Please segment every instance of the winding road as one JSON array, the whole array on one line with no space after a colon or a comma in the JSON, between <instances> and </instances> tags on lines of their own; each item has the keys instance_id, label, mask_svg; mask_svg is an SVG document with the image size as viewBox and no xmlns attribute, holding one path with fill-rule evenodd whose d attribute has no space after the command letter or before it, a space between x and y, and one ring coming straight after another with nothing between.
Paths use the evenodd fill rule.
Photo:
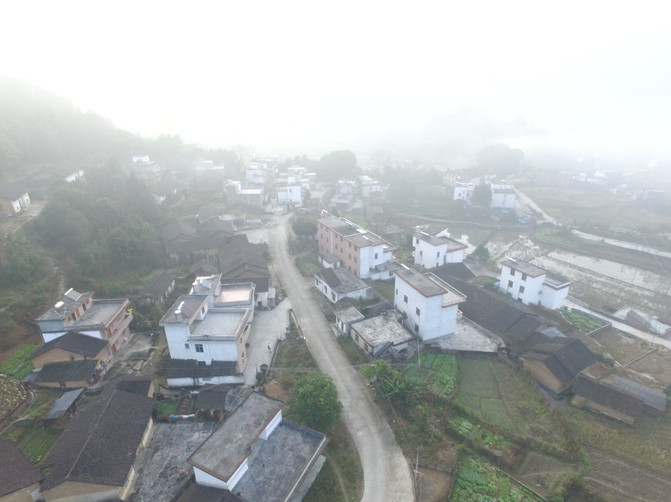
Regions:
<instances>
[{"instance_id":1,"label":"winding road","mask_svg":"<svg viewBox=\"0 0 671 502\"><path fill-rule=\"evenodd\" d=\"M309 348L320 369L332 378L338 391L339 398L343 405L343 418L358 451L364 475L364 490L361 502L407 502L415 500L409 464L395 440L394 435L382 412L373 401L370 392L356 369L352 367L343 353L311 292L312 282L301 275L288 251L287 235L289 215L274 218L268 234L270 252L280 280L291 302L295 314L305 334Z\"/></svg>"}]
</instances>

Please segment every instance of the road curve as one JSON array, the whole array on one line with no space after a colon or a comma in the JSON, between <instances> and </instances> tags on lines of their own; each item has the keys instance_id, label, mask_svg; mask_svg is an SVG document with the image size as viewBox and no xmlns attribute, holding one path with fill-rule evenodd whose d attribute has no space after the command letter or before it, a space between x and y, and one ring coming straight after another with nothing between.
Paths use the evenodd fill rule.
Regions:
<instances>
[{"instance_id":1,"label":"road curve","mask_svg":"<svg viewBox=\"0 0 671 502\"><path fill-rule=\"evenodd\" d=\"M289 215L272 220L268 235L270 252L280 280L291 302L294 311L307 339L308 346L320 369L332 378L338 391L339 398L343 405L343 418L358 451L364 474L364 490L362 502L407 502L415 500L409 465L401 450L385 417L372 399L367 387L356 369L350 366L311 292L312 283L301 275L288 251L287 238Z\"/></svg>"}]
</instances>

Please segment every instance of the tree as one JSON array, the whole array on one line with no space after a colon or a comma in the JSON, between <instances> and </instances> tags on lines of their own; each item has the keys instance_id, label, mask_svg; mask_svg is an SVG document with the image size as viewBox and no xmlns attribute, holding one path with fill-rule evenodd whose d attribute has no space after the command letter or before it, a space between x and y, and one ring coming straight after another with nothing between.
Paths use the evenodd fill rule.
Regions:
<instances>
[{"instance_id":1,"label":"tree","mask_svg":"<svg viewBox=\"0 0 671 502\"><path fill-rule=\"evenodd\" d=\"M335 386L331 378L326 374L314 371L299 378L291 389L288 405L287 415L290 419L317 430L326 431L338 420L342 411L342 405L338 399Z\"/></svg>"},{"instance_id":2,"label":"tree","mask_svg":"<svg viewBox=\"0 0 671 502\"><path fill-rule=\"evenodd\" d=\"M299 217L293 219L291 223L294 233L299 237L313 237L317 232L317 225L316 221L310 218Z\"/></svg>"},{"instance_id":3,"label":"tree","mask_svg":"<svg viewBox=\"0 0 671 502\"><path fill-rule=\"evenodd\" d=\"M341 178L354 176L358 173L357 162L355 154L348 150L340 150L331 152L325 155L320 159L317 174L320 178L326 181L335 181Z\"/></svg>"},{"instance_id":4,"label":"tree","mask_svg":"<svg viewBox=\"0 0 671 502\"><path fill-rule=\"evenodd\" d=\"M473 191L472 202L478 206L489 207L492 199L492 195L490 185L482 183L474 187Z\"/></svg>"},{"instance_id":5,"label":"tree","mask_svg":"<svg viewBox=\"0 0 671 502\"><path fill-rule=\"evenodd\" d=\"M377 360L361 368L364 378L368 380L375 390L377 399L385 399L395 405L404 405L408 398L415 388L415 383L404 374L396 370L387 362L383 360Z\"/></svg>"},{"instance_id":6,"label":"tree","mask_svg":"<svg viewBox=\"0 0 671 502\"><path fill-rule=\"evenodd\" d=\"M476 249L472 252L471 257L482 263L486 263L490 258L490 254L487 248L482 244L481 244L476 247Z\"/></svg>"}]
</instances>

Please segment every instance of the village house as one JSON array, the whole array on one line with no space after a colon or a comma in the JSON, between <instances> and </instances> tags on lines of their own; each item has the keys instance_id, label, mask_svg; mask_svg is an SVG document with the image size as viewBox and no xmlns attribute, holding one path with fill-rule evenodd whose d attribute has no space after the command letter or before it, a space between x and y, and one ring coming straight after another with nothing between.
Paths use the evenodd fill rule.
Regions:
<instances>
[{"instance_id":1,"label":"village house","mask_svg":"<svg viewBox=\"0 0 671 502\"><path fill-rule=\"evenodd\" d=\"M80 360L95 360L101 363L110 361L112 354L107 340L98 338L72 331L68 331L64 335L45 343L33 352L30 356L34 368L40 369L46 364L56 362L66 362Z\"/></svg>"},{"instance_id":2,"label":"village house","mask_svg":"<svg viewBox=\"0 0 671 502\"><path fill-rule=\"evenodd\" d=\"M210 218L194 226L183 222L174 222L167 225L161 231L164 248L171 264L176 265L191 265L204 258L216 262L217 251L234 238L235 230L232 223L218 218Z\"/></svg>"},{"instance_id":3,"label":"village house","mask_svg":"<svg viewBox=\"0 0 671 502\"><path fill-rule=\"evenodd\" d=\"M41 484L41 495L46 502L83 502L95 500L125 500L131 491L135 477L134 462L138 452L147 445L153 428L151 415L156 401L145 394L131 392L109 385L99 397L79 408L61 435L44 463L49 472Z\"/></svg>"},{"instance_id":4,"label":"village house","mask_svg":"<svg viewBox=\"0 0 671 502\"><path fill-rule=\"evenodd\" d=\"M227 180L224 184L224 189L227 201L229 205L241 204L258 207L262 207L266 202L266 192L264 186L245 186L239 181Z\"/></svg>"},{"instance_id":5,"label":"village house","mask_svg":"<svg viewBox=\"0 0 671 502\"><path fill-rule=\"evenodd\" d=\"M515 209L516 205L516 193L512 184L496 184L492 183L490 186L491 193L492 195L490 205L491 208L504 209Z\"/></svg>"},{"instance_id":6,"label":"village house","mask_svg":"<svg viewBox=\"0 0 671 502\"><path fill-rule=\"evenodd\" d=\"M350 335L351 329L351 325L354 323L365 319L365 316L354 307L351 306L344 309L335 312L336 321L336 325L339 331L344 334Z\"/></svg>"},{"instance_id":7,"label":"village house","mask_svg":"<svg viewBox=\"0 0 671 502\"><path fill-rule=\"evenodd\" d=\"M277 202L281 205L290 205L298 207L303 207L303 196L302 198L303 190L302 185L298 183L290 184L276 185Z\"/></svg>"},{"instance_id":8,"label":"village house","mask_svg":"<svg viewBox=\"0 0 671 502\"><path fill-rule=\"evenodd\" d=\"M18 184L10 183L5 183L0 186L0 216L18 214L30 207L31 201L29 194L26 188Z\"/></svg>"},{"instance_id":9,"label":"village house","mask_svg":"<svg viewBox=\"0 0 671 502\"><path fill-rule=\"evenodd\" d=\"M157 274L149 280L135 299L135 304L140 307L143 307L148 309L155 305L161 304L168 299L175 286L175 277L172 273L163 271Z\"/></svg>"},{"instance_id":10,"label":"village house","mask_svg":"<svg viewBox=\"0 0 671 502\"><path fill-rule=\"evenodd\" d=\"M97 371L98 365L98 361L91 359L83 360L52 362L44 364L40 370L30 377L35 386L60 389L70 389L85 388L92 384L97 382L99 375Z\"/></svg>"},{"instance_id":11,"label":"village house","mask_svg":"<svg viewBox=\"0 0 671 502\"><path fill-rule=\"evenodd\" d=\"M36 320L45 343L49 342L64 335L69 331L73 331L96 338L107 341L112 354L116 353L117 348L121 345L130 334L129 326L133 318L129 311L130 303L128 299L93 299L94 293L90 292L80 293L71 288L57 302Z\"/></svg>"},{"instance_id":12,"label":"village house","mask_svg":"<svg viewBox=\"0 0 671 502\"><path fill-rule=\"evenodd\" d=\"M456 182L453 192L453 200L460 200L466 202L470 202L472 199L474 188L474 184L470 182Z\"/></svg>"},{"instance_id":13,"label":"village house","mask_svg":"<svg viewBox=\"0 0 671 502\"><path fill-rule=\"evenodd\" d=\"M464 261L466 254L467 246L456 240L446 236L434 236L424 232L417 232L413 237L413 253L415 265L420 265L426 269L430 269L450 263L459 263Z\"/></svg>"},{"instance_id":14,"label":"village house","mask_svg":"<svg viewBox=\"0 0 671 502\"><path fill-rule=\"evenodd\" d=\"M242 383L242 377L247 361L245 345L249 335L253 311L250 307L236 306L216 305L214 292L220 291L215 285L214 290L199 294L182 295L164 315L158 324L164 328L171 358L166 371L166 377L170 386L182 386L201 385L205 383ZM245 289L241 286L235 287L231 297L240 298L245 295L247 303L253 295L253 285L248 284Z\"/></svg>"},{"instance_id":15,"label":"village house","mask_svg":"<svg viewBox=\"0 0 671 502\"><path fill-rule=\"evenodd\" d=\"M360 191L360 193L363 198L367 198L376 196L382 194L383 190L383 185L378 181L366 175L362 175L358 177L358 184Z\"/></svg>"},{"instance_id":16,"label":"village house","mask_svg":"<svg viewBox=\"0 0 671 502\"><path fill-rule=\"evenodd\" d=\"M352 222L343 218L332 216L327 212L323 211L318 223L317 237L319 252L323 265L328 268L336 268L341 267L348 270L361 279L383 280L393 278L393 270L399 267L392 260L395 247L377 235L360 227Z\"/></svg>"},{"instance_id":17,"label":"village house","mask_svg":"<svg viewBox=\"0 0 671 502\"><path fill-rule=\"evenodd\" d=\"M406 315L404 324L424 341L455 333L459 305L466 301L466 296L432 273L424 274L416 270L404 268L396 271L394 303L395 308Z\"/></svg>"},{"instance_id":18,"label":"village house","mask_svg":"<svg viewBox=\"0 0 671 502\"><path fill-rule=\"evenodd\" d=\"M642 399L645 405L645 410L655 414L663 414L666 410L668 401L667 396L662 390L652 388L648 386L618 375L614 377L612 384L615 387Z\"/></svg>"},{"instance_id":19,"label":"village house","mask_svg":"<svg viewBox=\"0 0 671 502\"><path fill-rule=\"evenodd\" d=\"M352 273L345 269L339 268L334 269L324 269L314 275L315 287L332 303L336 303L344 298L357 299L366 299L370 290L370 286L362 280L358 278Z\"/></svg>"},{"instance_id":20,"label":"village house","mask_svg":"<svg viewBox=\"0 0 671 502\"><path fill-rule=\"evenodd\" d=\"M573 389L574 395L572 400L572 404L588 408L625 423L632 426L641 416L645 407L645 403L643 399L611 385L599 381L581 373L577 378Z\"/></svg>"},{"instance_id":21,"label":"village house","mask_svg":"<svg viewBox=\"0 0 671 502\"><path fill-rule=\"evenodd\" d=\"M0 440L0 502L30 502L36 500L39 493L39 482L44 478L44 474L36 467L35 467L20 449L11 440Z\"/></svg>"},{"instance_id":22,"label":"village house","mask_svg":"<svg viewBox=\"0 0 671 502\"><path fill-rule=\"evenodd\" d=\"M417 339L402 323L402 314L391 310L385 312L381 315L354 322L350 326L350 336L357 346L370 358L396 357L403 351L407 351L411 342Z\"/></svg>"},{"instance_id":23,"label":"village house","mask_svg":"<svg viewBox=\"0 0 671 502\"><path fill-rule=\"evenodd\" d=\"M322 453L329 440L324 434L288 421L282 417L282 402L254 391L187 460L193 466L196 484L228 491L244 500L256 500L281 501L300 500L315 478L324 462Z\"/></svg>"},{"instance_id":24,"label":"village house","mask_svg":"<svg viewBox=\"0 0 671 502\"><path fill-rule=\"evenodd\" d=\"M561 307L569 292L570 282L561 278L549 276L544 269L523 261L510 258L501 261L501 270L498 284L500 289L514 299L518 300L527 305L541 305L550 309L557 309Z\"/></svg>"},{"instance_id":25,"label":"village house","mask_svg":"<svg viewBox=\"0 0 671 502\"><path fill-rule=\"evenodd\" d=\"M46 424L52 424L59 420L62 416L71 416L74 412L78 404L81 399L84 388L77 389L65 392L58 398L54 402L52 406L43 419Z\"/></svg>"}]
</instances>

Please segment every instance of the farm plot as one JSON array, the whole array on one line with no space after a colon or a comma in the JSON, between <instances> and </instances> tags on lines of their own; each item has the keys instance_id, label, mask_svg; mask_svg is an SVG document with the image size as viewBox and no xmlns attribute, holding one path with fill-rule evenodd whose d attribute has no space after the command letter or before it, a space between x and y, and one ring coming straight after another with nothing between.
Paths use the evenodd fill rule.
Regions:
<instances>
[{"instance_id":1,"label":"farm plot","mask_svg":"<svg viewBox=\"0 0 671 502\"><path fill-rule=\"evenodd\" d=\"M450 500L456 502L478 502L488 500L497 500L515 502L522 502L541 501L542 499L529 490L517 483L502 471L480 457L470 456L465 458L457 472L458 477Z\"/></svg>"},{"instance_id":2,"label":"farm plot","mask_svg":"<svg viewBox=\"0 0 671 502\"><path fill-rule=\"evenodd\" d=\"M656 351L649 354L630 365L631 369L640 373L650 375L660 382L668 386L671 385L671 351L664 348L658 348Z\"/></svg>"},{"instance_id":3,"label":"farm plot","mask_svg":"<svg viewBox=\"0 0 671 502\"><path fill-rule=\"evenodd\" d=\"M46 457L60 435L61 430L50 426L43 427L41 423L31 420L25 420L25 421L13 424L0 438L3 439L8 439L14 442L34 464L39 466Z\"/></svg>"},{"instance_id":4,"label":"farm plot","mask_svg":"<svg viewBox=\"0 0 671 502\"><path fill-rule=\"evenodd\" d=\"M646 342L634 338L622 332L616 331L606 331L598 334L593 337L619 364L624 365L647 352L651 349Z\"/></svg>"},{"instance_id":5,"label":"farm plot","mask_svg":"<svg viewBox=\"0 0 671 502\"><path fill-rule=\"evenodd\" d=\"M577 466L537 452L530 451L525 456L516 469L516 478L530 486L534 486L536 491L546 497L558 492L562 487L566 485L577 472Z\"/></svg>"},{"instance_id":6,"label":"farm plot","mask_svg":"<svg viewBox=\"0 0 671 502\"><path fill-rule=\"evenodd\" d=\"M420 384L439 397L448 397L454 392L457 379L458 368L456 356L451 354L430 353L423 356L421 360L421 366L414 364L409 365L404 368L405 374L418 380Z\"/></svg>"},{"instance_id":7,"label":"farm plot","mask_svg":"<svg viewBox=\"0 0 671 502\"><path fill-rule=\"evenodd\" d=\"M660 419L644 415L631 427L572 406L566 406L560 410L565 422L569 428L571 433L580 443L590 445L615 454L623 460L642 465L667 476L671 476L671 422L667 419Z\"/></svg>"},{"instance_id":8,"label":"farm plot","mask_svg":"<svg viewBox=\"0 0 671 502\"><path fill-rule=\"evenodd\" d=\"M455 400L465 411L493 426L504 430L521 439L528 439L556 451L565 451L568 447L568 440L550 413L548 406L532 384L521 374L497 360L469 357L460 357L459 362L459 385Z\"/></svg>"},{"instance_id":9,"label":"farm plot","mask_svg":"<svg viewBox=\"0 0 671 502\"><path fill-rule=\"evenodd\" d=\"M9 376L18 380L22 380L24 378L33 370L33 366L29 356L39 347L36 345L27 344L22 346L12 354L10 358L0 366L0 373Z\"/></svg>"},{"instance_id":10,"label":"farm plot","mask_svg":"<svg viewBox=\"0 0 671 502\"><path fill-rule=\"evenodd\" d=\"M629 502L634 500L648 502L654 502L668 500L671 489L671 481L668 476L662 475L626 461L614 455L594 447L586 447L591 460L592 468L584 480L587 485L606 500L614 502Z\"/></svg>"},{"instance_id":11,"label":"farm plot","mask_svg":"<svg viewBox=\"0 0 671 502\"><path fill-rule=\"evenodd\" d=\"M28 393L23 385L19 381L0 375L0 419L4 419L9 414L13 411L27 399Z\"/></svg>"}]
</instances>

